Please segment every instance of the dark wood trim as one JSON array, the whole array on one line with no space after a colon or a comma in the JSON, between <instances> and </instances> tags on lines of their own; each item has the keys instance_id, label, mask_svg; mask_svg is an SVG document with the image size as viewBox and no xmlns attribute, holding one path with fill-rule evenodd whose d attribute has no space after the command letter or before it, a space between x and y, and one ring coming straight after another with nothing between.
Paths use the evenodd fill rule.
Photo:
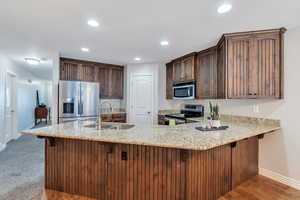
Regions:
<instances>
[{"instance_id":1,"label":"dark wood trim","mask_svg":"<svg viewBox=\"0 0 300 200\"><path fill-rule=\"evenodd\" d=\"M99 62L91 61L76 59L72 58L60 57L60 60L64 62L67 62L77 64L90 64L98 66L101 66L114 67L123 69L124 67L123 65L113 64L103 63Z\"/></svg>"},{"instance_id":2,"label":"dark wood trim","mask_svg":"<svg viewBox=\"0 0 300 200\"><path fill-rule=\"evenodd\" d=\"M197 55L211 52L212 51L216 51L218 47L217 44L216 46L210 47L206 49L202 50L198 52L197 51Z\"/></svg>"},{"instance_id":3,"label":"dark wood trim","mask_svg":"<svg viewBox=\"0 0 300 200\"><path fill-rule=\"evenodd\" d=\"M184 59L192 56L196 56L197 54L197 52L193 52L185 55L172 60L171 62L174 62L172 63L180 61Z\"/></svg>"},{"instance_id":4,"label":"dark wood trim","mask_svg":"<svg viewBox=\"0 0 300 200\"><path fill-rule=\"evenodd\" d=\"M223 39L230 37L243 36L253 34L270 33L278 32L283 34L284 33L288 30L284 27L281 28L273 29L260 30L250 31L235 32L231 33L227 33L223 34L217 44L218 47L219 43L221 43Z\"/></svg>"}]
</instances>

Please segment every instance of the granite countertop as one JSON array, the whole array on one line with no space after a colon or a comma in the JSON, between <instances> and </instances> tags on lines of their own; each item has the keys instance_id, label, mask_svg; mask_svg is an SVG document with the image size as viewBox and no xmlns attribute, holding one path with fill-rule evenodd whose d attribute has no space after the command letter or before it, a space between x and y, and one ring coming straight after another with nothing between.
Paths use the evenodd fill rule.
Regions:
<instances>
[{"instance_id":1,"label":"granite countertop","mask_svg":"<svg viewBox=\"0 0 300 200\"><path fill-rule=\"evenodd\" d=\"M171 148L195 150L206 150L223 145L265 133L275 132L280 130L280 124L279 120L259 119L255 118L227 117L222 116L222 125L227 125L230 127L226 130L220 131L202 132L194 128L203 125L203 119L199 118L197 123L184 124L175 126L153 125L154 126L136 125L132 129L122 130L114 130L110 129L102 130L97 130L94 128L89 128L85 126L95 123L94 121L78 121L61 124L35 129L24 131L21 133L38 136L64 138L84 140L117 143L132 144L153 146ZM113 123L104 123L107 124L115 124Z\"/></svg>"}]
</instances>

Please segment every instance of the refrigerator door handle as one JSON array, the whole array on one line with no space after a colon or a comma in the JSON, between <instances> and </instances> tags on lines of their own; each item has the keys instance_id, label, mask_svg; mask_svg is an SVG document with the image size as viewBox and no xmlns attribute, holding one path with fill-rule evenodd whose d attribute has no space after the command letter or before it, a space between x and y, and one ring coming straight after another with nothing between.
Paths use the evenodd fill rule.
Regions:
<instances>
[{"instance_id":1,"label":"refrigerator door handle","mask_svg":"<svg viewBox=\"0 0 300 200\"><path fill-rule=\"evenodd\" d=\"M83 115L83 103L81 101L80 106L80 115Z\"/></svg>"},{"instance_id":2,"label":"refrigerator door handle","mask_svg":"<svg viewBox=\"0 0 300 200\"><path fill-rule=\"evenodd\" d=\"M80 101L78 104L78 114L81 115L83 114L83 105Z\"/></svg>"}]
</instances>

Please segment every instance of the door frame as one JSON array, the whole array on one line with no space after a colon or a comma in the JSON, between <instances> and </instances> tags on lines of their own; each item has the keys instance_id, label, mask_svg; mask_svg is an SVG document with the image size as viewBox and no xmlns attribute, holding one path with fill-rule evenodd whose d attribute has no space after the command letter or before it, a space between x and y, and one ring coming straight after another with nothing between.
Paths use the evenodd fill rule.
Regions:
<instances>
[{"instance_id":1,"label":"door frame","mask_svg":"<svg viewBox=\"0 0 300 200\"><path fill-rule=\"evenodd\" d=\"M151 111L152 117L152 124L154 124L154 106L155 106L154 103L155 100L154 95L154 86L155 88L154 81L154 73L152 72L148 72L150 73L132 73L130 74L129 87L129 118L129 122L131 122L133 121L133 117L135 113L133 111L133 104L132 106L133 100L133 83L134 77L139 76L150 76L152 80L152 92L151 90L152 96L152 107Z\"/></svg>"},{"instance_id":2,"label":"door frame","mask_svg":"<svg viewBox=\"0 0 300 200\"><path fill-rule=\"evenodd\" d=\"M11 107L12 107L12 110L14 110L14 113L12 117L12 122L14 126L12 127L11 132L10 134L9 132L9 137L7 138L7 142L12 139L17 139L20 135L21 134L17 134L18 130L17 125L18 127L18 118L17 105L18 101L17 84L17 74L11 71L7 70L6 73L5 85L5 89L6 91L6 89L8 82L8 76L12 77L13 79L12 91L11 96L14 97L13 103ZM7 99L6 96L7 95L5 91L5 94L5 103ZM8 134L7 132L6 134ZM7 125L7 122L6 123Z\"/></svg>"}]
</instances>

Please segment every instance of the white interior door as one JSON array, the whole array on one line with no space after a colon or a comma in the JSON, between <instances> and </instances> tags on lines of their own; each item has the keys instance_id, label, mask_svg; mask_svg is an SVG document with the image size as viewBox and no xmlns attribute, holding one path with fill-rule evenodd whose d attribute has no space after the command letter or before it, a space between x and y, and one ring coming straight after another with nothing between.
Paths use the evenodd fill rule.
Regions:
<instances>
[{"instance_id":1,"label":"white interior door","mask_svg":"<svg viewBox=\"0 0 300 200\"><path fill-rule=\"evenodd\" d=\"M6 129L5 133L6 133L5 137L6 141L8 141L15 138L17 134L16 114L16 76L11 73L7 73L6 82L6 91L5 98L6 96L5 105L5 118L6 126L5 124Z\"/></svg>"},{"instance_id":2,"label":"white interior door","mask_svg":"<svg viewBox=\"0 0 300 200\"><path fill-rule=\"evenodd\" d=\"M153 124L153 110L154 104L153 106L154 101L153 80L153 75L141 75L135 74L137 75L132 75L131 80L131 99L130 103L131 115L130 113L131 119L129 120L133 123L140 124Z\"/></svg>"}]
</instances>

